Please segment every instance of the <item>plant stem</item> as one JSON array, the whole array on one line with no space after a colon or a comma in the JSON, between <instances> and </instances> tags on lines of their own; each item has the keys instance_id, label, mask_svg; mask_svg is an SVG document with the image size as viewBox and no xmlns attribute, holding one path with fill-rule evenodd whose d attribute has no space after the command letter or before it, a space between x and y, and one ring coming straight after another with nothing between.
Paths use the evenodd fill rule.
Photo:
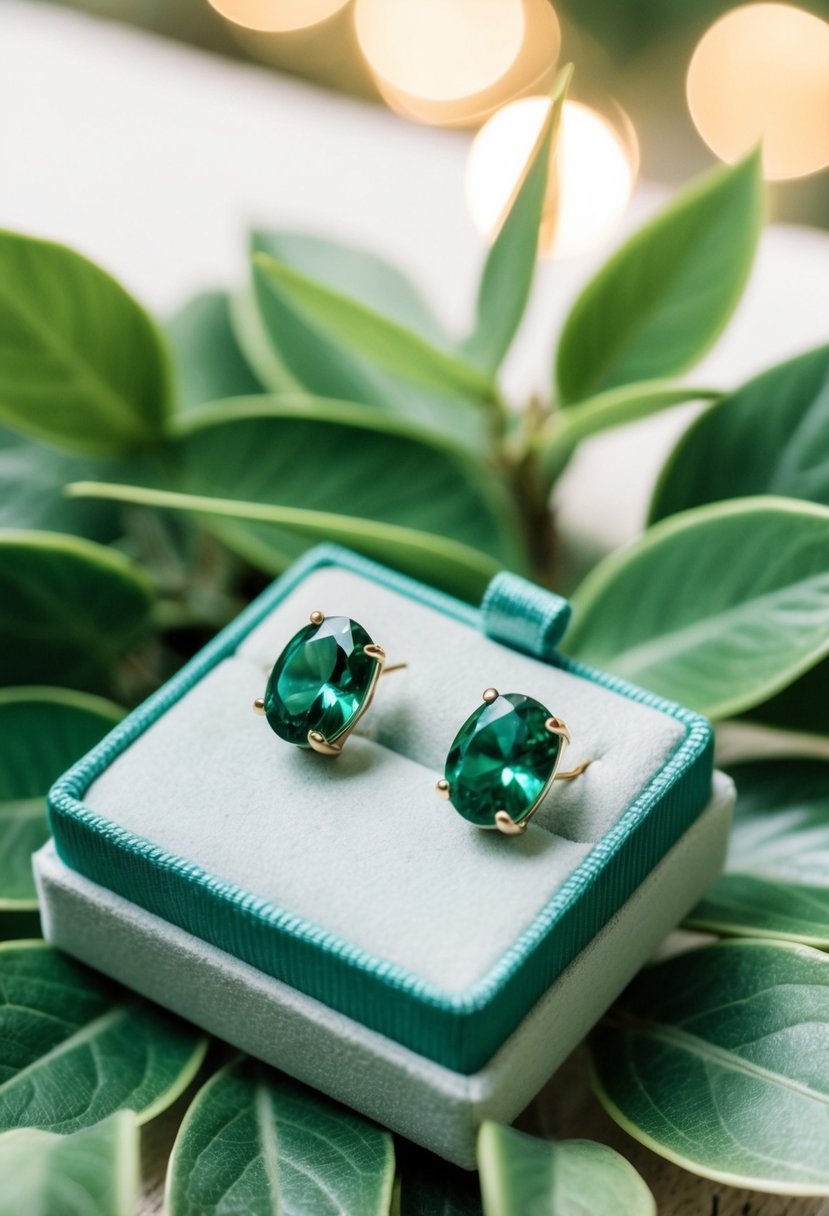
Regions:
<instances>
[{"instance_id":1,"label":"plant stem","mask_svg":"<svg viewBox=\"0 0 829 1216\"><path fill-rule=\"evenodd\" d=\"M555 581L557 552L556 537L552 513L536 459L528 452L514 467L512 479L513 491L523 525L534 578L542 585L552 587Z\"/></svg>"},{"instance_id":2,"label":"plant stem","mask_svg":"<svg viewBox=\"0 0 829 1216\"><path fill-rule=\"evenodd\" d=\"M507 468L513 496L522 524L533 576L542 585L550 587L554 585L556 569L556 537L550 503L550 489L539 464L534 439L550 413L537 396L533 396L521 414L521 436L517 451L506 452L504 462Z\"/></svg>"}]
</instances>

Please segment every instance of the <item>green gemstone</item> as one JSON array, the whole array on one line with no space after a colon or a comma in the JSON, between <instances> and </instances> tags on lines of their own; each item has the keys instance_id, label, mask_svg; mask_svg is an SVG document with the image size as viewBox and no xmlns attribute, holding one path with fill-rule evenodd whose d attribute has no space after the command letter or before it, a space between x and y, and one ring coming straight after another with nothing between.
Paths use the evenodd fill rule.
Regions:
<instances>
[{"instance_id":1,"label":"green gemstone","mask_svg":"<svg viewBox=\"0 0 829 1216\"><path fill-rule=\"evenodd\" d=\"M265 715L270 726L279 737L295 745L308 747L308 731L317 731L329 742L333 742L348 729L358 715L370 692L379 661L364 651L373 641L361 625L345 616L326 617L321 624L310 624L297 632L279 656L272 670L264 696Z\"/></svg>"},{"instance_id":2,"label":"green gemstone","mask_svg":"<svg viewBox=\"0 0 829 1216\"><path fill-rule=\"evenodd\" d=\"M535 699L521 694L505 694L483 704L467 719L455 738L448 754L444 775L449 784L451 802L463 817L480 827L495 828L495 815L501 809L519 824L531 811L542 795L555 770L562 744L560 736L551 733L545 725L551 713Z\"/></svg>"}]
</instances>

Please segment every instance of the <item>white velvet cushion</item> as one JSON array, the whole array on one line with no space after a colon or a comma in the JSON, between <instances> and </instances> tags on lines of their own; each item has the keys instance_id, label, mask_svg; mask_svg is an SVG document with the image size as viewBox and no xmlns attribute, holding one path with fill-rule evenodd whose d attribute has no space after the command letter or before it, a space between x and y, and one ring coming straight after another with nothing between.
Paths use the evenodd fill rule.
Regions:
<instances>
[{"instance_id":1,"label":"white velvet cushion","mask_svg":"<svg viewBox=\"0 0 829 1216\"><path fill-rule=\"evenodd\" d=\"M684 726L668 715L510 650L445 614L339 567L314 571L247 637L236 655L222 662L134 743L93 783L85 799L88 806L152 842L449 991L459 993L488 971L669 758L684 736ZM434 786L453 736L487 686L534 695L569 724L574 738L565 765L593 757L591 768L573 783L557 783L524 838L510 838L473 828L435 795ZM407 660L409 668L383 677L373 706L338 760L324 758L284 743L250 709L278 652L314 609L355 617L386 648L390 661Z\"/></svg>"}]
</instances>

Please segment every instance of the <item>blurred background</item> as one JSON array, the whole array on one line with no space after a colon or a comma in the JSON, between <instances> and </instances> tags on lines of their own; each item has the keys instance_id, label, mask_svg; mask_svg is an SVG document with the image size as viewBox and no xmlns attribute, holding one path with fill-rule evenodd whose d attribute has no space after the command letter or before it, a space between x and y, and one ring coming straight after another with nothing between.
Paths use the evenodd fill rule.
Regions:
<instances>
[{"instance_id":1,"label":"blurred background","mask_svg":"<svg viewBox=\"0 0 829 1216\"><path fill-rule=\"evenodd\" d=\"M579 252L623 208L637 175L669 185L685 181L715 155L731 161L764 136L773 219L829 227L829 188L821 171L829 160L829 0L799 5L751 4L738 7L719 0L555 0L356 0L67 0L67 6L135 25L233 57L251 59L341 92L370 99L414 123L479 129L507 103L546 90L558 61L574 60L577 72L565 134L573 159L592 167L591 185L600 184L604 199L594 201L591 222L574 234L563 216L560 254ZM541 114L532 107L516 107L489 130L470 167L470 211L479 231L495 223L503 200L493 198L487 182L508 158L520 163Z\"/></svg>"},{"instance_id":2,"label":"blurred background","mask_svg":"<svg viewBox=\"0 0 829 1216\"><path fill-rule=\"evenodd\" d=\"M734 161L762 141L770 218L746 292L727 331L693 372L696 382L727 390L770 365L826 341L829 283L829 3L730 5L720 0L390 0L5 0L0 0L0 225L65 242L103 264L158 315L170 319L198 291L237 289L245 280L249 227L309 232L378 254L404 271L420 288L453 338L468 332L481 261L515 187L546 112L546 93L560 65L575 64L550 180L539 267L524 322L499 377L510 403L549 395L553 346L574 298L613 247L667 201L674 189L720 160ZM560 528L587 563L640 532L654 481L667 453L699 405L691 403L587 440L558 485L555 504Z\"/></svg>"}]
</instances>

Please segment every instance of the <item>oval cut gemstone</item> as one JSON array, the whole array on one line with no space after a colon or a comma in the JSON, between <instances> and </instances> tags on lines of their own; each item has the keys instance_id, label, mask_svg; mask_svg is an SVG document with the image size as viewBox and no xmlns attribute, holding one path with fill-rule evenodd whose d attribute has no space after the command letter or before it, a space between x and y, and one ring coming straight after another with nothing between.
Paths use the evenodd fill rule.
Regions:
<instances>
[{"instance_id":1,"label":"oval cut gemstone","mask_svg":"<svg viewBox=\"0 0 829 1216\"><path fill-rule=\"evenodd\" d=\"M496 827L495 818L497 812L502 809L517 823L521 822L537 803L555 770L562 744L561 738L548 730L545 725L551 714L539 701L522 694L506 694L484 703L472 714L460 729L448 753L444 775L449 784L451 802L463 817L480 827Z\"/></svg>"},{"instance_id":2,"label":"oval cut gemstone","mask_svg":"<svg viewBox=\"0 0 829 1216\"><path fill-rule=\"evenodd\" d=\"M265 715L270 726L279 737L295 745L308 747L308 731L317 731L329 742L333 742L354 722L370 692L378 660L365 652L365 647L373 641L363 627L349 617L325 617L321 624L309 624L297 632L277 659L269 678L264 697Z\"/></svg>"}]
</instances>

